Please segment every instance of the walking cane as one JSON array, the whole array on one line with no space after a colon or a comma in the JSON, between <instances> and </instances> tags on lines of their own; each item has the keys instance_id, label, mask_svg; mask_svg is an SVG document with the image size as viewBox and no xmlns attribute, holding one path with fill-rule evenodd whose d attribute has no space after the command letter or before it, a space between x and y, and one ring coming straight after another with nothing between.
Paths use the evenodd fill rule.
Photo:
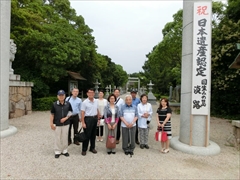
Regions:
<instances>
[{"instance_id":1,"label":"walking cane","mask_svg":"<svg viewBox=\"0 0 240 180\"><path fill-rule=\"evenodd\" d=\"M131 131L129 127L129 148L131 145ZM132 157L132 154L130 154L130 157Z\"/></svg>"}]
</instances>

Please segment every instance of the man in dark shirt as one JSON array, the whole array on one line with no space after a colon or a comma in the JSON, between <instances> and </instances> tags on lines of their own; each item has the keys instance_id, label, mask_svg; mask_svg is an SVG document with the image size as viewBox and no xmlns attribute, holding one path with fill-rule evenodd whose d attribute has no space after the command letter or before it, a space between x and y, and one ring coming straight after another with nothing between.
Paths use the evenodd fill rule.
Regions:
<instances>
[{"instance_id":1,"label":"man in dark shirt","mask_svg":"<svg viewBox=\"0 0 240 180\"><path fill-rule=\"evenodd\" d=\"M58 157L62 154L67 157L69 156L68 149L68 138L69 122L70 124L69 117L71 116L72 112L72 108L70 103L66 101L65 100L65 94L64 90L59 90L57 95L58 101L54 102L51 110L50 121L50 125L51 129L55 131L55 141L54 146L55 158L60 158Z\"/></svg>"}]
</instances>

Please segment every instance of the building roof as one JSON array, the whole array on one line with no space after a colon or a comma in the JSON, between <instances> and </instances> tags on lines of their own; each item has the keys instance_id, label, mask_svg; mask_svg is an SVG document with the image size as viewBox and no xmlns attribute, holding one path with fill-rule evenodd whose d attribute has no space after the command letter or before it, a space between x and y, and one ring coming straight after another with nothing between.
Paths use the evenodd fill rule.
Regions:
<instances>
[{"instance_id":1,"label":"building roof","mask_svg":"<svg viewBox=\"0 0 240 180\"><path fill-rule=\"evenodd\" d=\"M239 69L240 67L240 53L239 53L233 62L229 67L230 68L234 68Z\"/></svg>"},{"instance_id":2,"label":"building roof","mask_svg":"<svg viewBox=\"0 0 240 180\"><path fill-rule=\"evenodd\" d=\"M70 75L69 76L76 80L87 80L87 79L81 76L80 73L73 72L69 71L66 72Z\"/></svg>"}]
</instances>

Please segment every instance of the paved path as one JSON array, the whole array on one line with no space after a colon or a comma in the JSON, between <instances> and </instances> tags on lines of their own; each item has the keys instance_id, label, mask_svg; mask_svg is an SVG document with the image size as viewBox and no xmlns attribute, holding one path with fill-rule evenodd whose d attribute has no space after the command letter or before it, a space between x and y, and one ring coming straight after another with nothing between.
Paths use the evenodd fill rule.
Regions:
<instances>
[{"instance_id":1,"label":"paved path","mask_svg":"<svg viewBox=\"0 0 240 180\"><path fill-rule=\"evenodd\" d=\"M81 156L81 145L77 146L73 144L69 146L70 157L61 156L55 160L53 150L54 135L49 125L49 112L34 112L30 115L10 120L10 124L18 128L18 134L7 138L1 139L1 179L239 179L239 152L234 148L225 145L226 141L232 131L231 124L227 121L214 118L211 118L211 128L210 139L218 144L221 148L221 154L214 156L200 156L185 154L176 150L170 149L170 153L166 154L159 153L160 144L154 141L154 136L156 124L154 115L151 123L154 128L150 131L149 142L150 150L140 149L138 145L135 150L132 158L124 154L121 148L121 142L117 147L117 153L114 155L108 155L105 150L105 142L96 142L97 154L93 154L88 151L86 156ZM179 135L179 115L173 113L172 122L173 136ZM155 105L153 109L156 113L157 106Z\"/></svg>"}]
</instances>

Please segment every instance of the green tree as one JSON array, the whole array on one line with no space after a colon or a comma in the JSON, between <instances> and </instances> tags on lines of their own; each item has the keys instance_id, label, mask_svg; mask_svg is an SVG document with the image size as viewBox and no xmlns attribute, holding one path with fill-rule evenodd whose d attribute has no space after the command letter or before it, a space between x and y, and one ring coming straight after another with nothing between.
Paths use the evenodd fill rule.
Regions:
<instances>
[{"instance_id":1,"label":"green tree","mask_svg":"<svg viewBox=\"0 0 240 180\"><path fill-rule=\"evenodd\" d=\"M220 22L217 27L213 29L212 38L212 85L211 108L213 114L222 116L230 118L239 118L240 111L239 108L240 98L239 93L240 89L239 85L240 81L240 70L233 69L229 69L229 65L233 62L239 52L235 47L235 44L240 42L240 20L234 14L239 14L240 10L240 6L234 6L240 1L229 1L227 8L225 12L223 12L225 15Z\"/></svg>"},{"instance_id":2,"label":"green tree","mask_svg":"<svg viewBox=\"0 0 240 180\"><path fill-rule=\"evenodd\" d=\"M39 97L46 96L57 88L66 87L63 84L63 79L67 79L67 71L80 72L82 76L86 77L88 81L80 82L81 88L85 89L93 86L93 84L98 78L104 85L106 81L110 84L120 84L124 82L124 70L97 52L97 47L94 36L92 34L93 30L86 25L83 17L76 15L75 10L71 8L69 0L34 0L12 0L11 32L11 36L16 42L18 49L15 60L13 64L16 73L21 75L23 81L34 81L33 94L34 97ZM110 79L103 72L107 72L109 67L112 67L112 72L115 72ZM116 76L121 77L116 81Z\"/></svg>"}]
</instances>

